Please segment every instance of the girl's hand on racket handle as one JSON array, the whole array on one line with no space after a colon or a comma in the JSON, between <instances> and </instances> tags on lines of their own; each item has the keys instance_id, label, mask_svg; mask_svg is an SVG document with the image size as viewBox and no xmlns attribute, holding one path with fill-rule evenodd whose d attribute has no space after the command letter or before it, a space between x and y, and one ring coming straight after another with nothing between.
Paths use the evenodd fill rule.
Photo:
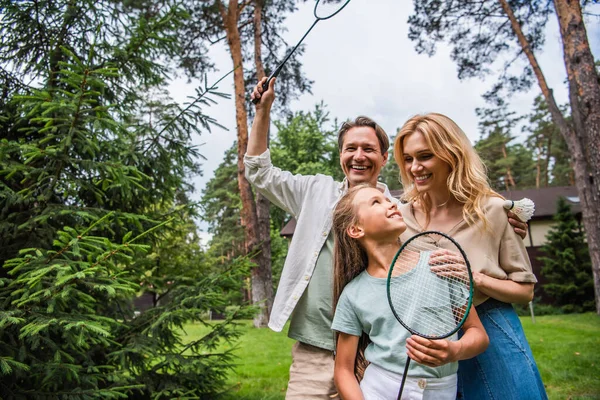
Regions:
<instances>
[{"instance_id":1,"label":"girl's hand on racket handle","mask_svg":"<svg viewBox=\"0 0 600 400\"><path fill-rule=\"evenodd\" d=\"M424 338L417 335L412 335L406 342L407 354L412 360L424 365L431 367L437 367L458 360L458 354L462 345L460 342L451 341L446 339L433 340Z\"/></svg>"},{"instance_id":2,"label":"girl's hand on racket handle","mask_svg":"<svg viewBox=\"0 0 600 400\"><path fill-rule=\"evenodd\" d=\"M431 271L440 276L464 280L465 283L469 282L469 278L467 269L464 258L461 254L445 249L440 249L435 251L430 255L429 262L431 267Z\"/></svg>"},{"instance_id":3,"label":"girl's hand on racket handle","mask_svg":"<svg viewBox=\"0 0 600 400\"><path fill-rule=\"evenodd\" d=\"M254 88L251 94L251 100L256 106L257 111L263 109L269 111L275 98L274 86L275 84L276 78L272 78L266 91L263 88L263 86L266 82L268 78L267 77L263 77Z\"/></svg>"}]
</instances>

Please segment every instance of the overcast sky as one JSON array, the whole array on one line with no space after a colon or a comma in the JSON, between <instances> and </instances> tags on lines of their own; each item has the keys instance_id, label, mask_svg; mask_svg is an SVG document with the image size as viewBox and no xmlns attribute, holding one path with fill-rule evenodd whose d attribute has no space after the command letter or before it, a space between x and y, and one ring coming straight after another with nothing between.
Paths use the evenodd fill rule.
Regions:
<instances>
[{"instance_id":1,"label":"overcast sky","mask_svg":"<svg viewBox=\"0 0 600 400\"><path fill-rule=\"evenodd\" d=\"M448 115L456 121L473 141L479 138L475 108L486 106L481 95L490 88L496 77L491 76L485 81L475 79L459 82L456 66L449 57L449 46L440 44L435 57L420 55L414 50L414 43L409 40L407 20L412 11L412 0L352 0L342 12L330 20L319 22L304 42L305 50L302 60L306 76L313 81L312 95L306 94L291 104L292 111L310 110L323 99L331 118L343 120L364 114L374 119L391 135L413 114L434 111ZM203 187L213 177L215 168L221 163L225 152L236 139L234 100L220 100L218 105L204 111L230 130L216 129L195 139L206 159L203 163L204 176L192 178L196 188L193 199L199 201ZM536 56L559 104L568 101L564 81L566 76L556 16L551 16L544 51ZM312 10L314 2L309 1L289 17L286 25L289 31L283 35L290 45L294 45L314 21ZM210 85L232 68L232 61L223 43L211 47L210 56L219 70L208 75ZM531 112L533 99L541 92L536 85L530 92L513 96L510 107L521 114ZM588 36L596 59L600 58L600 23L598 17L587 17ZM181 102L187 101L186 96L193 96L196 83L187 84L184 78L173 82L171 92L174 99ZM233 94L233 80L231 76L220 84L219 89ZM600 5L594 5L593 11L600 14Z\"/></svg>"}]
</instances>

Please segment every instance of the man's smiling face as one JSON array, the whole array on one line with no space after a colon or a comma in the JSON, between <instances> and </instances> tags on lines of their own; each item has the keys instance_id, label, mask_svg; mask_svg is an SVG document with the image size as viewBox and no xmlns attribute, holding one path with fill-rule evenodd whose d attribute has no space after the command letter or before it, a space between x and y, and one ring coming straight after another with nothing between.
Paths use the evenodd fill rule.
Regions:
<instances>
[{"instance_id":1,"label":"man's smiling face","mask_svg":"<svg viewBox=\"0 0 600 400\"><path fill-rule=\"evenodd\" d=\"M370 127L360 126L349 129L345 134L343 140L343 145L340 154L340 162L342 169L348 180L350 187L360 183L368 183L375 187L381 169L387 161L388 155L387 151L382 154L380 146L375 130Z\"/></svg>"}]
</instances>

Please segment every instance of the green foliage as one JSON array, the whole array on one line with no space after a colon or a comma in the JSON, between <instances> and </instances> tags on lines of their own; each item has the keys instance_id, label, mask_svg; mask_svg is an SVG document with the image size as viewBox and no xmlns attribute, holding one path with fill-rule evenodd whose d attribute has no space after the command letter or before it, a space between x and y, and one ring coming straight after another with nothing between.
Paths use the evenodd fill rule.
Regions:
<instances>
[{"instance_id":1,"label":"green foliage","mask_svg":"<svg viewBox=\"0 0 600 400\"><path fill-rule=\"evenodd\" d=\"M237 179L237 141L226 151L223 161L218 167L202 192L202 198L200 202L202 209L202 219L209 224L208 232L214 235L209 248L213 256L224 259L232 258L243 253L245 242L245 234L240 219L240 211L242 207Z\"/></svg>"},{"instance_id":2,"label":"green foliage","mask_svg":"<svg viewBox=\"0 0 600 400\"><path fill-rule=\"evenodd\" d=\"M269 146L273 165L296 174L326 174L340 180L344 178L339 163L336 129L327 127L329 120L324 104L320 103L310 112L296 112L279 121L274 122L277 130ZM237 181L237 143L226 151L223 161L215 171L215 175L208 183L202 194L201 204L203 213L202 219L209 224L209 232L213 234L207 254L207 261L213 270L218 270L231 259L243 254L244 246L244 233L240 218L241 203ZM287 241L278 234L290 216L279 208L271 207L271 256L274 287L278 281L287 252ZM243 298L240 294L246 290L244 282L240 282L237 292L230 294L240 302Z\"/></svg>"},{"instance_id":3,"label":"green foliage","mask_svg":"<svg viewBox=\"0 0 600 400\"><path fill-rule=\"evenodd\" d=\"M382 169L378 180L386 184L390 190L397 190L402 189L402 185L400 175L400 170L398 164L394 161L393 146L395 140L395 136L390 136L390 148L388 152L388 161Z\"/></svg>"},{"instance_id":4,"label":"green foliage","mask_svg":"<svg viewBox=\"0 0 600 400\"><path fill-rule=\"evenodd\" d=\"M481 133L481 139L475 143L475 148L487 167L489 180L492 188L498 191L505 190L523 189L534 186L535 182L533 163L531 152L521 144L509 144L516 138L511 134L515 127L522 117L515 117L515 113L508 111L506 105L488 109L477 109L477 113L480 118L479 126Z\"/></svg>"},{"instance_id":5,"label":"green foliage","mask_svg":"<svg viewBox=\"0 0 600 400\"><path fill-rule=\"evenodd\" d=\"M22 399L87 398L212 398L223 390L224 376L232 361L230 352L215 352L216 344L237 338L235 318L251 316L249 308L228 309L227 293L249 272L247 259L233 259L216 273L208 269L192 221L196 214L188 200L189 176L200 172L198 149L191 145L191 136L205 131L216 123L201 110L222 95L212 88L197 89L200 97L183 109L164 94L168 75L172 70L168 60L176 60L181 51L177 30L189 16L177 3L94 1L16 2L0 0L0 83L0 238L0 393L0 397ZM210 309L226 314L226 322L192 343L183 343L180 328L187 322L204 323L200 318ZM139 293L152 296L156 306L137 316L132 302Z\"/></svg>"},{"instance_id":6,"label":"green foliage","mask_svg":"<svg viewBox=\"0 0 600 400\"><path fill-rule=\"evenodd\" d=\"M339 163L339 155L337 145L336 129L326 127L329 118L324 106L321 102L310 112L299 111L288 116L283 120L273 122L277 130L269 146L273 164L282 169L295 174L322 174L332 176L340 181L344 178ZM230 257L241 252L244 243L239 211L241 207L237 182L237 147L235 143L225 154L224 160L215 171L215 175L207 184L202 197L203 219L210 224L209 232L214 235L211 247L219 256ZM273 229L281 229L289 217L280 209L271 206L271 217Z\"/></svg>"},{"instance_id":7,"label":"green foliage","mask_svg":"<svg viewBox=\"0 0 600 400\"><path fill-rule=\"evenodd\" d=\"M168 303L150 309L136 317L130 302L141 285L128 266L149 250L150 246L135 243L169 222L157 225L134 238L124 238L120 244L92 233L101 232L113 225L111 213L83 231L67 228L59 233L53 249L22 249L20 256L5 262L12 278L4 279L0 292L0 312L3 316L0 328L0 347L2 355L0 392L8 398L77 398L209 398L220 390L232 361L231 352L213 352L224 341L231 341L239 335L235 319L252 317L249 309L240 308L228 313L224 323L211 329L207 334L191 342L184 343L180 330L188 322L204 323L199 316L209 308L226 314L226 302L222 294L248 270L248 264L244 259L233 262L228 270L220 273L182 277L173 282Z\"/></svg>"},{"instance_id":8,"label":"green foliage","mask_svg":"<svg viewBox=\"0 0 600 400\"><path fill-rule=\"evenodd\" d=\"M526 143L528 147L532 152L535 158L536 172L537 172L536 187L559 186L566 186L574 184L574 174L571 164L572 161L566 143L557 126L552 122L548 107L542 96L538 96L534 101L534 108L528 116L528 120L529 124L523 127L524 131L530 132Z\"/></svg>"},{"instance_id":9,"label":"green foliage","mask_svg":"<svg viewBox=\"0 0 600 400\"><path fill-rule=\"evenodd\" d=\"M320 174L332 176L338 180L344 179L339 165L339 155L337 143L336 128L325 126L329 121L329 114L326 110L326 106L322 103L315 105L314 110L309 112L300 111L287 116L284 120L273 122L278 132L270 144L271 156L274 164L280 168L295 174L309 175Z\"/></svg>"},{"instance_id":10,"label":"green foliage","mask_svg":"<svg viewBox=\"0 0 600 400\"><path fill-rule=\"evenodd\" d=\"M572 213L570 206L563 197L558 199L557 212L554 217L555 223L546 236L546 243L542 248L545 254L541 259L543 263L541 272L547 281L543 289L552 299L551 305L560 307L566 312L578 312L594 310L594 286L589 252L582 229Z\"/></svg>"},{"instance_id":11,"label":"green foliage","mask_svg":"<svg viewBox=\"0 0 600 400\"><path fill-rule=\"evenodd\" d=\"M205 267L212 271L217 271L228 267L231 260L245 254L245 232L241 222L240 212L242 207L237 178L237 143L234 143L226 152L223 161L215 171L214 176L203 189L200 203L202 210L201 218L209 224L208 231L212 236L205 258ZM240 304L247 300L247 292L248 276L238 281L227 294L228 299L235 304Z\"/></svg>"},{"instance_id":12,"label":"green foliage","mask_svg":"<svg viewBox=\"0 0 600 400\"><path fill-rule=\"evenodd\" d=\"M337 143L336 124L332 126L326 126L329 122L329 114L326 110L326 106L322 103L315 105L315 110L308 112L300 111L287 116L284 120L273 122L278 131L270 144L271 157L274 165L293 174L311 175L318 174L328 175L339 181L343 180L344 176L339 164L339 152ZM289 216L277 208L273 208L271 214L274 225L282 227Z\"/></svg>"}]
</instances>

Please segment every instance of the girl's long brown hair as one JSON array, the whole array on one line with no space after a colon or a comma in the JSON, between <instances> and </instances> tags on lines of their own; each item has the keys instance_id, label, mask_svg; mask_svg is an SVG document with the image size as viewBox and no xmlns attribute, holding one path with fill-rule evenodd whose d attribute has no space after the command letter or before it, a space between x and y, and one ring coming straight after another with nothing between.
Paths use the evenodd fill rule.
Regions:
<instances>
[{"instance_id":1,"label":"girl's long brown hair","mask_svg":"<svg viewBox=\"0 0 600 400\"><path fill-rule=\"evenodd\" d=\"M335 310L341 294L345 286L353 279L366 269L368 264L368 259L367 254L357 240L348 235L348 228L358 222L356 212L354 208L353 201L359 190L372 187L366 184L360 184L350 189L340 200L335 208L333 216L334 248L334 273L333 306ZM359 340L355 365L355 374L359 382L361 381L365 370L368 365L368 361L364 358L364 352L370 341L367 335L364 332ZM337 344L337 333L336 335L336 346Z\"/></svg>"}]
</instances>

